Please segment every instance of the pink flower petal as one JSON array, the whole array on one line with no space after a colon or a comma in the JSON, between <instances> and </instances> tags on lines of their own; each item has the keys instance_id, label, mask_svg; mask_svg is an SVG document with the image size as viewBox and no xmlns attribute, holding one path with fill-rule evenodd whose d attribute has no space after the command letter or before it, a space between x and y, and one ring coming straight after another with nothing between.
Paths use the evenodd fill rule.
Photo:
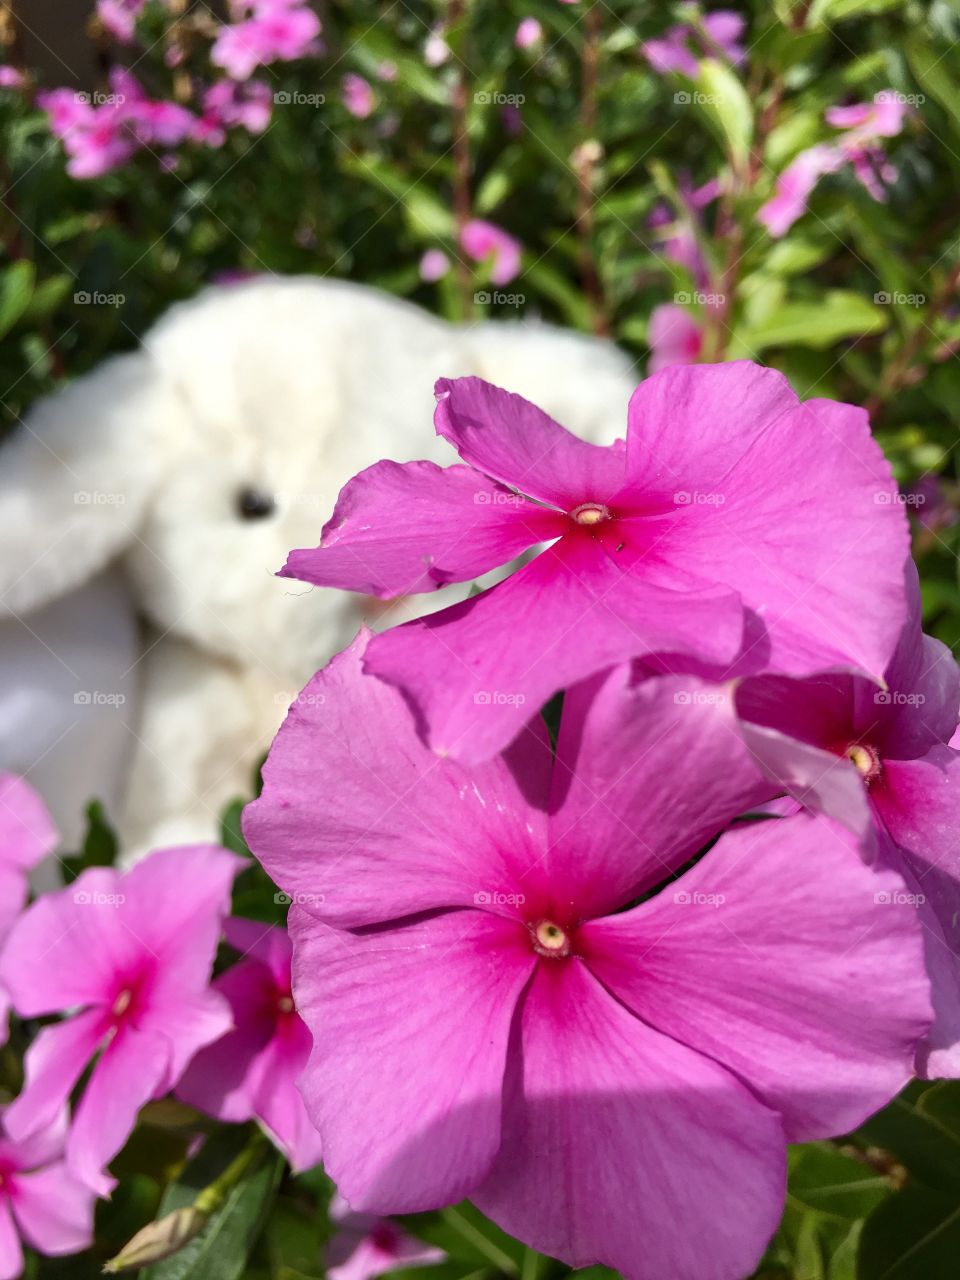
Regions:
<instances>
[{"instance_id":1,"label":"pink flower petal","mask_svg":"<svg viewBox=\"0 0 960 1280\"><path fill-rule=\"evenodd\" d=\"M784 1147L780 1119L758 1102L740 1082L717 1064L650 1028L626 1011L577 961L542 963L522 1008L522 1043L512 1049L506 1084L502 1144L491 1174L470 1199L499 1225L531 1246L578 1268L601 1262L629 1276L642 1274L679 1280L750 1275L781 1215L784 1184ZM705 1271L703 1240L710 1238L709 1265ZM716 1223L736 1223L736 1229L716 1231Z\"/></svg>"},{"instance_id":2,"label":"pink flower petal","mask_svg":"<svg viewBox=\"0 0 960 1280\"><path fill-rule=\"evenodd\" d=\"M280 575L328 586L342 587L384 599L437 589L454 581L467 581L507 562L537 542L559 536L565 525L564 521L466 466L441 468L430 462L395 463L382 460L353 478L343 489L332 517L324 529L320 548L292 550Z\"/></svg>"},{"instance_id":3,"label":"pink flower petal","mask_svg":"<svg viewBox=\"0 0 960 1280\"><path fill-rule=\"evenodd\" d=\"M565 512L587 501L609 502L622 490L625 479L625 459L621 449L601 447L581 440L527 400L474 376L454 379L439 378L435 388L437 400L435 423L437 434L452 444L463 460L490 476Z\"/></svg>"},{"instance_id":4,"label":"pink flower petal","mask_svg":"<svg viewBox=\"0 0 960 1280\"><path fill-rule=\"evenodd\" d=\"M4 865L21 870L29 870L51 853L59 841L59 835L41 798L23 779L10 774L0 773L0 860Z\"/></svg>"},{"instance_id":5,"label":"pink flower petal","mask_svg":"<svg viewBox=\"0 0 960 1280\"><path fill-rule=\"evenodd\" d=\"M169 1064L170 1046L162 1036L123 1029L106 1047L94 1068L75 1113L67 1147L67 1163L71 1173L99 1196L108 1196L117 1181L105 1171L107 1165L119 1151L134 1127L140 1107L157 1094Z\"/></svg>"},{"instance_id":6,"label":"pink flower petal","mask_svg":"<svg viewBox=\"0 0 960 1280\"><path fill-rule=\"evenodd\" d=\"M887 900L904 888L899 876L864 866L857 840L841 826L803 815L732 830L673 886L630 912L589 923L581 930L588 964L601 980L645 1022L725 1064L783 1117L791 1142L823 1138L852 1129L902 1088L912 1075L914 1046L930 1021L929 986L923 966L920 932L913 908Z\"/></svg>"},{"instance_id":7,"label":"pink flower petal","mask_svg":"<svg viewBox=\"0 0 960 1280\"><path fill-rule=\"evenodd\" d=\"M5 1197L0 1202L0 1280L16 1280L23 1275L24 1261L19 1236L13 1218L10 1203Z\"/></svg>"},{"instance_id":8,"label":"pink flower petal","mask_svg":"<svg viewBox=\"0 0 960 1280\"><path fill-rule=\"evenodd\" d=\"M108 1025L102 1012L93 1008L70 1019L42 1028L27 1050L25 1057L25 1083L22 1092L7 1108L4 1115L4 1127L14 1140L20 1141L53 1124L68 1100L71 1092L106 1033Z\"/></svg>"},{"instance_id":9,"label":"pink flower petal","mask_svg":"<svg viewBox=\"0 0 960 1280\"><path fill-rule=\"evenodd\" d=\"M323 1138L325 1166L350 1204L363 1212L414 1212L461 1200L485 1176L500 1143L501 1086L509 1032L518 998L536 961L523 925L478 911L456 911L385 930L350 933L328 927L295 907L290 922L294 945L295 994L302 1017L314 1033L314 1050L300 1083L303 1096Z\"/></svg>"},{"instance_id":10,"label":"pink flower petal","mask_svg":"<svg viewBox=\"0 0 960 1280\"><path fill-rule=\"evenodd\" d=\"M365 669L404 690L423 717L432 749L469 763L483 761L516 736L535 709L557 691L601 669L643 652L677 653L710 650L722 666L741 648L744 621L738 597L724 589L669 591L622 570L597 543L562 540L494 588L434 615L396 628L370 641Z\"/></svg>"},{"instance_id":11,"label":"pink flower petal","mask_svg":"<svg viewBox=\"0 0 960 1280\"><path fill-rule=\"evenodd\" d=\"M722 583L737 591L765 626L765 641L744 657L743 674L760 665L798 676L829 667L849 667L880 678L896 645L906 613L903 568L909 553L907 522L886 459L870 435L866 414L860 408L819 399L799 404L783 375L746 362L668 368L641 383L631 400L627 458L632 484L647 492L683 490L688 512L658 544L658 556L706 583Z\"/></svg>"},{"instance_id":12,"label":"pink flower petal","mask_svg":"<svg viewBox=\"0 0 960 1280\"><path fill-rule=\"evenodd\" d=\"M11 1201L13 1213L24 1239L34 1248L45 1255L58 1256L82 1252L93 1243L94 1192L73 1176L62 1161L35 1172L17 1175Z\"/></svg>"},{"instance_id":13,"label":"pink flower petal","mask_svg":"<svg viewBox=\"0 0 960 1280\"><path fill-rule=\"evenodd\" d=\"M765 779L742 742L730 691L687 677L665 677L634 684L630 666L622 666L566 692L559 738L550 823L549 852L543 863L544 874L561 898L575 902L582 918L614 911L675 871L740 814L773 795L775 788Z\"/></svg>"},{"instance_id":14,"label":"pink flower petal","mask_svg":"<svg viewBox=\"0 0 960 1280\"><path fill-rule=\"evenodd\" d=\"M887 853L887 859L908 878L907 890L918 899L917 907L922 923L928 970L931 978L935 1019L927 1042L919 1049L918 1070L928 1078L960 1076L960 851L957 840L957 816L960 812L960 753L943 746L934 748L924 759L884 762L881 782L871 791L877 811L896 848Z\"/></svg>"},{"instance_id":15,"label":"pink flower petal","mask_svg":"<svg viewBox=\"0 0 960 1280\"><path fill-rule=\"evenodd\" d=\"M401 694L361 672L366 640L364 635L316 676L291 709L265 763L263 794L244 811L244 834L269 873L290 896L316 916L338 924L368 924L442 906L473 906L479 896L511 892L520 873L541 855L546 833L545 815L529 814L520 789L545 811L551 752L543 738L523 737L524 772L517 771L512 758L498 759L470 773L452 761L440 761L422 744ZM337 778L337 786L317 790L316 777ZM490 849L500 850L499 863Z\"/></svg>"}]
</instances>

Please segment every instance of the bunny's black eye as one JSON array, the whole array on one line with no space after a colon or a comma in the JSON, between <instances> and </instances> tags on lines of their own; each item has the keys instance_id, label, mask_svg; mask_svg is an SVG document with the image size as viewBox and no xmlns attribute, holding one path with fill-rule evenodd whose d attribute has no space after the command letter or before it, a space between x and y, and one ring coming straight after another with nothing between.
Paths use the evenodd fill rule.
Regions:
<instances>
[{"instance_id":1,"label":"bunny's black eye","mask_svg":"<svg viewBox=\"0 0 960 1280\"><path fill-rule=\"evenodd\" d=\"M253 487L246 487L237 493L236 504L236 512L241 519L248 520L257 520L270 517L276 511L276 503L273 496Z\"/></svg>"}]
</instances>

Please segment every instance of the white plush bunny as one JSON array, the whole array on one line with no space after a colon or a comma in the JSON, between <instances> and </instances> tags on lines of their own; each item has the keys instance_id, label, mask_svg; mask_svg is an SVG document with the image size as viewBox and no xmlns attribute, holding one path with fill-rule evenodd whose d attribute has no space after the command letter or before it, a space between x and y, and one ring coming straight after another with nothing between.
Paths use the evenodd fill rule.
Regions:
<instances>
[{"instance_id":1,"label":"white plush bunny","mask_svg":"<svg viewBox=\"0 0 960 1280\"><path fill-rule=\"evenodd\" d=\"M431 430L436 377L475 374L525 395L587 438L606 443L622 433L633 380L629 361L613 345L539 324L490 322L456 329L413 306L363 286L317 279L265 277L245 284L215 288L171 310L134 353L118 357L37 406L0 452L0 767L26 773L49 801L70 848L79 840L84 803L102 798L130 857L160 843L209 839L227 802L250 793L255 769L298 688L357 630L364 602L274 577L291 547L315 545L345 480L380 458L454 460ZM381 621L395 621L439 602L425 599L379 610Z\"/></svg>"}]
</instances>

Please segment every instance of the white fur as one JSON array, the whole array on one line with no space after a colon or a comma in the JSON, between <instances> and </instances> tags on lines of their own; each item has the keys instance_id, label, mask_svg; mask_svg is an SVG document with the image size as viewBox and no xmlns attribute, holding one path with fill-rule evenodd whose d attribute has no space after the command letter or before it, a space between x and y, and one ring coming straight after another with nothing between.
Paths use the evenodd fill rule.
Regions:
<instances>
[{"instance_id":1,"label":"white fur","mask_svg":"<svg viewBox=\"0 0 960 1280\"><path fill-rule=\"evenodd\" d=\"M0 766L25 771L51 804L69 846L79 837L83 797L105 797L131 855L158 843L211 838L225 803L250 793L254 771L296 690L353 636L367 601L273 577L292 547L316 545L344 481L379 458L453 460L454 454L432 431L434 379L473 373L524 395L587 438L606 444L622 433L633 380L628 360L612 345L536 323L488 323L456 329L409 304L362 286L310 278L268 279L212 290L172 309L147 336L141 351L116 358L38 406L0 452L0 616L0 656L14 655L0 673ZM242 521L235 497L247 485L274 496L278 511L265 520ZM438 606L437 596L389 608L380 623ZM141 618L141 634L131 651L129 616Z\"/></svg>"}]
</instances>

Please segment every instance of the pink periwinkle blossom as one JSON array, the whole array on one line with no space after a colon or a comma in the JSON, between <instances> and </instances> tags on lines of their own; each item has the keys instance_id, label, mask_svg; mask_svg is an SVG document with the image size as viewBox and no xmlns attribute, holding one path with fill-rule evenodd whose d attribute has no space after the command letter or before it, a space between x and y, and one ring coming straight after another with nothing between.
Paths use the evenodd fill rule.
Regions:
<instances>
[{"instance_id":1,"label":"pink periwinkle blossom","mask_svg":"<svg viewBox=\"0 0 960 1280\"><path fill-rule=\"evenodd\" d=\"M650 374L672 365L692 364L698 362L703 344L703 327L685 307L671 303L657 305L651 313L648 330L648 343L651 349L651 355L647 367Z\"/></svg>"},{"instance_id":2,"label":"pink periwinkle blossom","mask_svg":"<svg viewBox=\"0 0 960 1280\"><path fill-rule=\"evenodd\" d=\"M450 271L450 259L444 251L437 248L426 250L420 261L419 268L420 277L426 282L433 283L442 278Z\"/></svg>"},{"instance_id":3,"label":"pink periwinkle blossom","mask_svg":"<svg viewBox=\"0 0 960 1280\"><path fill-rule=\"evenodd\" d=\"M365 119L372 114L376 106L377 99L373 89L365 78L353 72L345 74L342 78L341 85L344 104L349 113L360 119Z\"/></svg>"},{"instance_id":4,"label":"pink periwinkle blossom","mask_svg":"<svg viewBox=\"0 0 960 1280\"><path fill-rule=\"evenodd\" d=\"M510 282L520 273L522 246L518 240L496 224L480 219L471 219L462 228L460 239L461 249L477 263L488 263L490 279L494 285L502 286Z\"/></svg>"},{"instance_id":5,"label":"pink periwinkle blossom","mask_svg":"<svg viewBox=\"0 0 960 1280\"><path fill-rule=\"evenodd\" d=\"M447 1256L440 1248L428 1245L404 1232L396 1223L387 1218L354 1212L338 1194L330 1205L330 1220L338 1227L326 1249L326 1274L329 1280L370 1280L398 1269L426 1266L444 1261Z\"/></svg>"},{"instance_id":6,"label":"pink periwinkle blossom","mask_svg":"<svg viewBox=\"0 0 960 1280\"><path fill-rule=\"evenodd\" d=\"M28 873L56 848L59 837L44 803L36 792L22 779L12 774L0 773L0 945L4 941L27 901L28 891ZM5 1042L10 1003L5 987L0 983L0 1043Z\"/></svg>"},{"instance_id":7,"label":"pink periwinkle blossom","mask_svg":"<svg viewBox=\"0 0 960 1280\"><path fill-rule=\"evenodd\" d=\"M0 66L0 88L14 90L18 90L24 88L27 82L26 77L23 72L16 68L6 64Z\"/></svg>"},{"instance_id":8,"label":"pink periwinkle blossom","mask_svg":"<svg viewBox=\"0 0 960 1280\"><path fill-rule=\"evenodd\" d=\"M536 45L543 39L543 29L541 24L535 17L525 17L518 26L514 38L516 46L521 49L528 49Z\"/></svg>"},{"instance_id":9,"label":"pink periwinkle blossom","mask_svg":"<svg viewBox=\"0 0 960 1280\"><path fill-rule=\"evenodd\" d=\"M741 41L745 25L743 16L732 11L720 10L700 17L699 27L691 24L677 24L667 29L661 38L646 41L642 48L652 68L662 74L673 71L679 72L691 78L696 78L700 58L718 56L734 65L740 65L745 59L746 53Z\"/></svg>"},{"instance_id":10,"label":"pink periwinkle blossom","mask_svg":"<svg viewBox=\"0 0 960 1280\"><path fill-rule=\"evenodd\" d=\"M146 6L147 0L97 0L96 13L105 30L121 43L129 44L134 41L136 33L136 21Z\"/></svg>"},{"instance_id":11,"label":"pink periwinkle blossom","mask_svg":"<svg viewBox=\"0 0 960 1280\"><path fill-rule=\"evenodd\" d=\"M271 876L296 901L290 913L295 999L315 1042L300 1088L324 1144L324 1165L353 1209L378 1215L424 1211L468 1197L490 1218L532 1247L577 1267L602 1262L629 1277L703 1277L702 1239L711 1238L711 1276L736 1280L752 1271L781 1215L786 1144L847 1131L888 1100L910 1078L914 1047L931 1020L919 925L896 873L865 866L854 833L824 817L804 814L729 830L691 869L671 878L736 817L772 792L737 733L733 703L690 676L636 680L628 663L567 692L556 751L538 714L509 752L471 770L422 746L402 693L363 673L364 634L297 699L269 753L262 795L245 812L245 837ZM737 1231L714 1232L716 1222L737 1222Z\"/></svg>"},{"instance_id":12,"label":"pink periwinkle blossom","mask_svg":"<svg viewBox=\"0 0 960 1280\"><path fill-rule=\"evenodd\" d=\"M242 20L221 27L210 53L211 61L237 80L247 80L258 66L268 65L277 61L292 61L319 53L320 20L314 11L300 0L252 0L249 4L234 6L234 15Z\"/></svg>"},{"instance_id":13,"label":"pink periwinkle blossom","mask_svg":"<svg viewBox=\"0 0 960 1280\"><path fill-rule=\"evenodd\" d=\"M680 174L677 184L681 207L675 211L665 202L657 203L648 219L648 225L655 233L659 251L665 258L686 270L697 287L702 289L709 283L710 275L709 268L700 246L703 222L702 212L721 192L721 182L716 178L698 187L694 187L686 174Z\"/></svg>"},{"instance_id":14,"label":"pink periwinkle blossom","mask_svg":"<svg viewBox=\"0 0 960 1280\"><path fill-rule=\"evenodd\" d=\"M424 60L427 66L434 68L441 66L449 60L452 52L445 38L445 30L444 26L438 26L430 32L424 45Z\"/></svg>"},{"instance_id":15,"label":"pink periwinkle blossom","mask_svg":"<svg viewBox=\"0 0 960 1280\"><path fill-rule=\"evenodd\" d=\"M231 918L225 925L226 940L243 957L214 982L212 988L228 1000L235 1025L226 1035L197 1054L177 1088L177 1095L184 1101L226 1122L258 1119L298 1172L320 1163L320 1137L308 1117L296 1083L308 1059L312 1037L297 1014L291 992L291 945L286 931L247 920Z\"/></svg>"},{"instance_id":16,"label":"pink periwinkle blossom","mask_svg":"<svg viewBox=\"0 0 960 1280\"><path fill-rule=\"evenodd\" d=\"M101 1196L109 1193L116 1182L104 1170L129 1137L141 1105L170 1091L195 1053L230 1029L229 1004L207 986L224 915L228 909L232 881L243 862L220 847L201 845L158 851L124 874L112 869L90 868L64 890L41 897L17 920L0 960L0 979L9 991L14 1009L25 1019L64 1013L62 1020L42 1028L25 1055L25 1087L5 1113L6 1132L19 1142L51 1125L93 1058L97 1059L77 1106L66 1145L66 1163L73 1175Z\"/></svg>"},{"instance_id":17,"label":"pink periwinkle blossom","mask_svg":"<svg viewBox=\"0 0 960 1280\"><path fill-rule=\"evenodd\" d=\"M836 172L850 164L856 177L872 197L879 202L886 201L886 187L896 180L897 172L877 140L899 135L909 110L903 96L888 90L877 94L872 102L828 109L825 113L826 122L845 132L834 142L818 144L799 153L777 179L773 195L758 211L757 218L776 237L782 236L806 210L810 195L822 176Z\"/></svg>"},{"instance_id":18,"label":"pink periwinkle blossom","mask_svg":"<svg viewBox=\"0 0 960 1280\"><path fill-rule=\"evenodd\" d=\"M67 1112L62 1108L46 1126L28 1138L15 1141L7 1134L3 1125L4 1108L0 1112L0 1280L14 1280L24 1274L23 1241L36 1251L47 1256L63 1256L81 1252L92 1244L95 1194L74 1176L63 1159L67 1130Z\"/></svg>"},{"instance_id":19,"label":"pink periwinkle blossom","mask_svg":"<svg viewBox=\"0 0 960 1280\"><path fill-rule=\"evenodd\" d=\"M38 96L38 103L47 112L52 133L62 142L68 157L67 172L78 180L95 178L123 165L142 147L174 147L192 135L197 123L191 112L177 103L150 99L131 72L116 67L110 74L110 92L99 97L66 89L58 89Z\"/></svg>"},{"instance_id":20,"label":"pink periwinkle blossom","mask_svg":"<svg viewBox=\"0 0 960 1280\"><path fill-rule=\"evenodd\" d=\"M918 1072L930 1076L960 1076L960 851L957 838L960 809L960 753L948 746L960 720L960 672L948 647L921 632L919 586L911 563L911 613L881 686L857 675L825 674L801 682L771 675L743 681L737 692L737 705L755 758L766 763L772 776L803 803L835 817L859 833L873 828L880 862L895 867L904 880L922 921L937 1020L918 1056Z\"/></svg>"},{"instance_id":21,"label":"pink periwinkle blossom","mask_svg":"<svg viewBox=\"0 0 960 1280\"><path fill-rule=\"evenodd\" d=\"M241 83L227 78L213 83L204 93L202 116L193 129L194 140L216 147L222 146L229 128L242 127L255 136L266 130L272 114L273 94L269 86L262 81L251 79Z\"/></svg>"},{"instance_id":22,"label":"pink periwinkle blossom","mask_svg":"<svg viewBox=\"0 0 960 1280\"><path fill-rule=\"evenodd\" d=\"M614 662L653 653L691 656L723 678L770 670L801 676L836 666L881 675L893 651L906 613L903 567L909 552L909 528L891 473L860 408L819 398L801 404L783 374L747 361L663 368L637 387L628 408L627 439L605 448L578 439L530 402L474 377L437 382L436 430L458 450L463 463L443 469L430 462L378 462L345 485L318 548L292 550L281 575L388 599L473 579L544 543L551 544L503 581L462 603L376 636L364 660L369 671L405 691L433 748L475 761L501 748L554 692Z\"/></svg>"}]
</instances>

